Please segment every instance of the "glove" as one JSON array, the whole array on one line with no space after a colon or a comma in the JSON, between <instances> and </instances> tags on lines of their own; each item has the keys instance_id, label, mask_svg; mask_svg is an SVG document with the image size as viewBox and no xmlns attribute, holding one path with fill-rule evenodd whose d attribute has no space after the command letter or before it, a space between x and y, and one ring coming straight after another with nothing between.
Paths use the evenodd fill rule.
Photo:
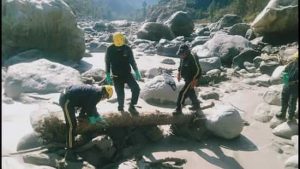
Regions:
<instances>
[{"instance_id":1,"label":"glove","mask_svg":"<svg viewBox=\"0 0 300 169\"><path fill-rule=\"evenodd\" d=\"M181 79L181 77L180 72L178 72L177 77L178 83Z\"/></svg>"},{"instance_id":2,"label":"glove","mask_svg":"<svg viewBox=\"0 0 300 169\"><path fill-rule=\"evenodd\" d=\"M90 116L88 117L89 121L89 124L96 124L96 122L101 121L103 120L102 116L98 115L92 115L94 116Z\"/></svg>"},{"instance_id":3,"label":"glove","mask_svg":"<svg viewBox=\"0 0 300 169\"><path fill-rule=\"evenodd\" d=\"M195 78L194 80L192 80L191 84L192 82L191 87L192 88L194 88L197 84L197 80Z\"/></svg>"},{"instance_id":4,"label":"glove","mask_svg":"<svg viewBox=\"0 0 300 169\"><path fill-rule=\"evenodd\" d=\"M141 75L139 71L137 69L135 72L135 76L136 80L140 81L141 79Z\"/></svg>"},{"instance_id":5,"label":"glove","mask_svg":"<svg viewBox=\"0 0 300 169\"><path fill-rule=\"evenodd\" d=\"M288 73L284 72L283 71L281 78L284 85L288 85L289 81L289 78Z\"/></svg>"},{"instance_id":6,"label":"glove","mask_svg":"<svg viewBox=\"0 0 300 169\"><path fill-rule=\"evenodd\" d=\"M106 73L106 82L110 85L112 85L112 80L110 74L111 73Z\"/></svg>"}]
</instances>

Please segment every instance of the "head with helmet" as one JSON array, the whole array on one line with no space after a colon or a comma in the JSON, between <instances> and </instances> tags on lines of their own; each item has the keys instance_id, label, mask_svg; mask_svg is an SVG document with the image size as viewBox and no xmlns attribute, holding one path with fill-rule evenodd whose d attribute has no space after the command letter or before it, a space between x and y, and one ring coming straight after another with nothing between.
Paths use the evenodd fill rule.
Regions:
<instances>
[{"instance_id":1,"label":"head with helmet","mask_svg":"<svg viewBox=\"0 0 300 169\"><path fill-rule=\"evenodd\" d=\"M120 32L117 32L113 34L113 44L118 47L120 47L124 45L125 43L125 39L124 35Z\"/></svg>"},{"instance_id":2,"label":"head with helmet","mask_svg":"<svg viewBox=\"0 0 300 169\"><path fill-rule=\"evenodd\" d=\"M190 49L188 45L187 44L184 44L180 45L180 46L176 54L179 56L181 56L179 57L183 59L186 58L190 53Z\"/></svg>"},{"instance_id":3,"label":"head with helmet","mask_svg":"<svg viewBox=\"0 0 300 169\"><path fill-rule=\"evenodd\" d=\"M104 98L108 99L112 97L113 93L113 87L110 85L104 85L103 88L104 93L105 92L102 98L102 99L106 99Z\"/></svg>"}]
</instances>

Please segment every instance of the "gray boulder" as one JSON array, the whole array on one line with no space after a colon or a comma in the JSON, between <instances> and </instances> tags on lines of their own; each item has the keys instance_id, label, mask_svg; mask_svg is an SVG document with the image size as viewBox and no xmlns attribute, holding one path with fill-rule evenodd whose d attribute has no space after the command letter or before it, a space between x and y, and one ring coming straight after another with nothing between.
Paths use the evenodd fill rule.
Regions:
<instances>
[{"instance_id":1,"label":"gray boulder","mask_svg":"<svg viewBox=\"0 0 300 169\"><path fill-rule=\"evenodd\" d=\"M107 47L111 45L111 43L101 42L91 42L87 44L87 48L89 51L90 52L106 52L106 49L109 48Z\"/></svg>"},{"instance_id":2,"label":"gray boulder","mask_svg":"<svg viewBox=\"0 0 300 169\"><path fill-rule=\"evenodd\" d=\"M217 107L215 111L211 114L207 115L207 119L206 124L207 129L217 136L227 139L231 139L235 138L239 136L243 129L243 122L239 112L237 110L230 106L219 106L221 107Z\"/></svg>"},{"instance_id":3,"label":"gray boulder","mask_svg":"<svg viewBox=\"0 0 300 169\"><path fill-rule=\"evenodd\" d=\"M196 46L192 49L192 52L198 56L199 58L206 57L220 57L221 61L224 66L226 66L230 67L232 63L232 59L243 51L248 48L252 48L252 44L246 39L240 36L236 35L227 35L223 33L218 33L214 35L212 39L208 40L205 44Z\"/></svg>"},{"instance_id":4,"label":"gray boulder","mask_svg":"<svg viewBox=\"0 0 300 169\"><path fill-rule=\"evenodd\" d=\"M144 87L141 89L140 96L142 99L149 103L156 104L169 104L173 105L176 103L178 94L180 90L183 86L184 84L182 83L176 84L172 76L166 74L162 74L164 75L157 76L150 80L146 82Z\"/></svg>"},{"instance_id":5,"label":"gray boulder","mask_svg":"<svg viewBox=\"0 0 300 169\"><path fill-rule=\"evenodd\" d=\"M260 56L260 52L253 49L246 49L243 51L238 55L234 57L232 61L234 66L237 66L242 69L246 69L245 65L244 67L244 62L248 62L253 63L253 59L257 56Z\"/></svg>"},{"instance_id":6,"label":"gray boulder","mask_svg":"<svg viewBox=\"0 0 300 169\"><path fill-rule=\"evenodd\" d=\"M199 81L199 84L202 85L206 85L211 83L215 84L228 79L226 73L220 71L222 70L218 69L213 69L211 70L210 70L203 75L202 76Z\"/></svg>"},{"instance_id":7,"label":"gray boulder","mask_svg":"<svg viewBox=\"0 0 300 169\"><path fill-rule=\"evenodd\" d=\"M174 36L172 32L168 26L161 23L149 22L147 22L143 24L141 28L137 33L137 38L142 39L144 39L154 41L158 41L161 39L166 39L170 40L174 38Z\"/></svg>"},{"instance_id":8,"label":"gray boulder","mask_svg":"<svg viewBox=\"0 0 300 169\"><path fill-rule=\"evenodd\" d=\"M263 10L255 19L252 23L251 26L254 31L260 34L271 34L275 35L279 33L286 33L291 32L298 31L298 0L270 0L266 7Z\"/></svg>"},{"instance_id":9,"label":"gray boulder","mask_svg":"<svg viewBox=\"0 0 300 169\"><path fill-rule=\"evenodd\" d=\"M13 65L8 68L7 75L4 86L6 95L10 97L16 97L22 93L34 93L34 92L43 94L48 93L57 93L61 91L66 87L73 84L82 84L80 77L80 75L78 71L74 69L57 63L51 62L45 59L40 59L30 63L21 63ZM16 90L18 91L16 94Z\"/></svg>"},{"instance_id":10,"label":"gray boulder","mask_svg":"<svg viewBox=\"0 0 300 169\"><path fill-rule=\"evenodd\" d=\"M220 58L218 57L212 57L208 58L200 58L199 61L202 71L203 74L209 71L216 69L220 69L222 65L221 62Z\"/></svg>"},{"instance_id":11,"label":"gray boulder","mask_svg":"<svg viewBox=\"0 0 300 169\"><path fill-rule=\"evenodd\" d=\"M294 155L290 157L285 161L284 165L285 169L298 169L298 154Z\"/></svg>"},{"instance_id":12,"label":"gray boulder","mask_svg":"<svg viewBox=\"0 0 300 169\"><path fill-rule=\"evenodd\" d=\"M188 14L187 12L179 11L178 11L172 15L165 23L167 25L168 25L171 30L174 34L176 36L190 36L191 34L194 30L194 24L192 19Z\"/></svg>"},{"instance_id":13,"label":"gray boulder","mask_svg":"<svg viewBox=\"0 0 300 169\"><path fill-rule=\"evenodd\" d=\"M43 142L43 141L38 133L34 132L30 133L22 137L19 142L17 146L17 151L29 149L34 148L41 146L42 146Z\"/></svg>"},{"instance_id":14,"label":"gray boulder","mask_svg":"<svg viewBox=\"0 0 300 169\"><path fill-rule=\"evenodd\" d=\"M274 129L274 128L283 123L287 120L283 119L280 119L278 118L274 115L272 119L270 121L270 125L269 123L270 128Z\"/></svg>"},{"instance_id":15,"label":"gray boulder","mask_svg":"<svg viewBox=\"0 0 300 169\"><path fill-rule=\"evenodd\" d=\"M262 61L260 64L259 70L260 68L261 73L266 74L270 76L271 76L274 71L279 65L280 64L276 61Z\"/></svg>"},{"instance_id":16,"label":"gray boulder","mask_svg":"<svg viewBox=\"0 0 300 169\"><path fill-rule=\"evenodd\" d=\"M161 63L169 65L175 65L176 63L173 59L167 58L166 58L162 60Z\"/></svg>"},{"instance_id":17,"label":"gray boulder","mask_svg":"<svg viewBox=\"0 0 300 169\"><path fill-rule=\"evenodd\" d=\"M48 54L40 50L35 49L31 49L17 54L17 55L12 56L6 60L4 61L4 65L7 66L13 65L19 63L27 63L43 58L49 58Z\"/></svg>"},{"instance_id":18,"label":"gray boulder","mask_svg":"<svg viewBox=\"0 0 300 169\"><path fill-rule=\"evenodd\" d=\"M281 106L281 94L283 85L273 85L271 86L270 86L266 92L265 92L263 96L263 100L267 103L273 105Z\"/></svg>"},{"instance_id":19,"label":"gray boulder","mask_svg":"<svg viewBox=\"0 0 300 169\"><path fill-rule=\"evenodd\" d=\"M255 120L265 123L270 121L277 112L280 111L280 107L278 106L270 105L266 103L262 103L257 106L253 115Z\"/></svg>"},{"instance_id":20,"label":"gray boulder","mask_svg":"<svg viewBox=\"0 0 300 169\"><path fill-rule=\"evenodd\" d=\"M287 65L281 65L283 66L279 66L273 71L270 81L271 79L271 83L272 85L281 84L282 82L281 77L282 73L284 70L286 66Z\"/></svg>"},{"instance_id":21,"label":"gray boulder","mask_svg":"<svg viewBox=\"0 0 300 169\"><path fill-rule=\"evenodd\" d=\"M249 40L254 40L252 39L256 38L256 36L254 32L250 27L246 32L245 37L245 38Z\"/></svg>"},{"instance_id":22,"label":"gray boulder","mask_svg":"<svg viewBox=\"0 0 300 169\"><path fill-rule=\"evenodd\" d=\"M211 29L211 31L217 31L225 27L229 27L234 25L238 23L242 23L242 19L241 17L234 14L227 14L223 16Z\"/></svg>"},{"instance_id":23,"label":"gray boulder","mask_svg":"<svg viewBox=\"0 0 300 169\"><path fill-rule=\"evenodd\" d=\"M195 37L195 38L191 43L191 47L198 46L196 45L201 45L208 41L210 38L209 36L199 36Z\"/></svg>"},{"instance_id":24,"label":"gray boulder","mask_svg":"<svg viewBox=\"0 0 300 169\"><path fill-rule=\"evenodd\" d=\"M229 29L229 34L232 35L239 35L245 37L246 37L246 33L250 27L251 26L245 23L238 23L234 25Z\"/></svg>"},{"instance_id":25,"label":"gray boulder","mask_svg":"<svg viewBox=\"0 0 300 169\"><path fill-rule=\"evenodd\" d=\"M210 99L219 100L219 93L214 91L210 91L200 94L201 98L204 98L202 99L206 100Z\"/></svg>"},{"instance_id":26,"label":"gray boulder","mask_svg":"<svg viewBox=\"0 0 300 169\"><path fill-rule=\"evenodd\" d=\"M293 121L289 122L285 122L279 125L272 130L272 133L277 136L288 139L292 139L290 138L294 135L297 135L298 133L298 123L296 121Z\"/></svg>"},{"instance_id":27,"label":"gray boulder","mask_svg":"<svg viewBox=\"0 0 300 169\"><path fill-rule=\"evenodd\" d=\"M70 7L62 0L40 1L29 1L15 0L11 1L5 0L2 3L3 14L2 12L2 43L2 56L7 58L16 54L17 53L31 49L38 49L47 52L57 54L52 56L53 57L59 56L64 59L78 61L82 58L85 51L85 47L84 34L82 30L78 28L75 16Z\"/></svg>"},{"instance_id":28,"label":"gray boulder","mask_svg":"<svg viewBox=\"0 0 300 169\"><path fill-rule=\"evenodd\" d=\"M169 41L165 39L161 39L157 45L156 44L157 53L158 55L174 57L179 57L176 54L176 53L178 50L181 44L181 42L175 41Z\"/></svg>"}]
</instances>

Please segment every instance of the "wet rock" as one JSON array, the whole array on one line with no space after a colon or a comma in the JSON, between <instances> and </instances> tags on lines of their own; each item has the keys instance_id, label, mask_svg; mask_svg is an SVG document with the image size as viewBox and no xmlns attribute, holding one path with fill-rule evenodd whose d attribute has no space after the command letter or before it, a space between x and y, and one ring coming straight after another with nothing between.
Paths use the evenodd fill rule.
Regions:
<instances>
[{"instance_id":1,"label":"wet rock","mask_svg":"<svg viewBox=\"0 0 300 169\"><path fill-rule=\"evenodd\" d=\"M188 14L187 12L179 11L178 11L172 15L165 23L167 25L168 25L171 30L174 34L176 36L190 36L194 29L194 24L192 19Z\"/></svg>"},{"instance_id":2,"label":"wet rock","mask_svg":"<svg viewBox=\"0 0 300 169\"><path fill-rule=\"evenodd\" d=\"M4 12L2 17L3 21L2 28L3 37L2 52L3 57L7 58L16 54L17 53L31 49L38 49L51 53L55 53L58 55L50 55L57 59L57 57L69 60L78 61L82 58L85 51L85 47L84 34L82 30L78 28L75 16L70 7L63 1L58 0L48 1L22 1L20 0L10 1L5 0L2 5L4 10L10 12ZM15 23L14 29L11 28L11 23Z\"/></svg>"},{"instance_id":3,"label":"wet rock","mask_svg":"<svg viewBox=\"0 0 300 169\"><path fill-rule=\"evenodd\" d=\"M281 77L282 73L284 70L286 66L287 65L282 65L284 66L278 66L273 72L270 80L272 85L281 84L282 82Z\"/></svg>"},{"instance_id":4,"label":"wet rock","mask_svg":"<svg viewBox=\"0 0 300 169\"><path fill-rule=\"evenodd\" d=\"M218 21L214 27L212 27L211 31L216 31L221 29L225 27L229 27L235 25L233 24L242 23L242 19L241 17L234 14L227 14L225 15Z\"/></svg>"},{"instance_id":5,"label":"wet rock","mask_svg":"<svg viewBox=\"0 0 300 169\"><path fill-rule=\"evenodd\" d=\"M17 151L29 149L34 148L41 146L42 146L43 142L43 141L38 133L34 132L30 133L22 137L19 142L17 146Z\"/></svg>"},{"instance_id":6,"label":"wet rock","mask_svg":"<svg viewBox=\"0 0 300 169\"><path fill-rule=\"evenodd\" d=\"M297 169L298 167L298 154L296 155L294 155L289 158L285 161L285 167L284 165L285 169Z\"/></svg>"},{"instance_id":7,"label":"wet rock","mask_svg":"<svg viewBox=\"0 0 300 169\"><path fill-rule=\"evenodd\" d=\"M53 93L62 91L66 87L72 84L82 84L80 77L80 75L78 71L74 69L57 63L51 62L45 59L40 59L30 63L20 63L9 67L7 73L7 77L5 81L5 93L10 97L14 97L19 94L28 92L33 93L39 93L43 94L48 93Z\"/></svg>"},{"instance_id":8,"label":"wet rock","mask_svg":"<svg viewBox=\"0 0 300 169\"><path fill-rule=\"evenodd\" d=\"M251 26L245 23L238 23L234 25L229 29L229 35L239 35L245 37L247 31L250 27Z\"/></svg>"},{"instance_id":9,"label":"wet rock","mask_svg":"<svg viewBox=\"0 0 300 169\"><path fill-rule=\"evenodd\" d=\"M231 67L232 61L232 59L246 49L252 47L252 44L246 39L240 36L236 35L228 35L220 33L214 35L212 39L208 40L205 44L196 46L192 49L192 53L196 54L199 58L204 58L219 56L224 67L225 66Z\"/></svg>"},{"instance_id":10,"label":"wet rock","mask_svg":"<svg viewBox=\"0 0 300 169\"><path fill-rule=\"evenodd\" d=\"M206 125L207 129L217 136L227 139L232 139L238 136L239 136L242 131L244 125L241 117L239 111L238 111L232 107L228 106L220 106L216 108L216 112L215 110L214 113L208 115L207 118Z\"/></svg>"},{"instance_id":11,"label":"wet rock","mask_svg":"<svg viewBox=\"0 0 300 169\"><path fill-rule=\"evenodd\" d=\"M280 106L281 104L281 94L283 85L273 85L271 86L270 86L266 92L265 92L263 96L263 100L267 103L272 105L276 105Z\"/></svg>"},{"instance_id":12,"label":"wet rock","mask_svg":"<svg viewBox=\"0 0 300 169\"><path fill-rule=\"evenodd\" d=\"M280 107L278 106L273 106L266 103L262 103L257 106L253 115L255 120L265 123L270 121L277 112L280 111Z\"/></svg>"},{"instance_id":13,"label":"wet rock","mask_svg":"<svg viewBox=\"0 0 300 169\"><path fill-rule=\"evenodd\" d=\"M167 59L163 59L161 62L161 63L171 65L175 65L176 63L173 59L165 58Z\"/></svg>"},{"instance_id":14,"label":"wet rock","mask_svg":"<svg viewBox=\"0 0 300 169\"><path fill-rule=\"evenodd\" d=\"M272 133L277 136L284 138L291 139L291 138L293 135L297 135L298 133L298 123L296 121L293 121L289 122L285 122L276 127L272 130Z\"/></svg>"},{"instance_id":15,"label":"wet rock","mask_svg":"<svg viewBox=\"0 0 300 169\"><path fill-rule=\"evenodd\" d=\"M165 39L170 40L174 38L174 36L169 27L166 25L159 23L151 22L148 22L144 23L140 30L137 33L137 38L142 39L144 39L154 41L158 41L161 39Z\"/></svg>"},{"instance_id":16,"label":"wet rock","mask_svg":"<svg viewBox=\"0 0 300 169\"><path fill-rule=\"evenodd\" d=\"M283 119L280 119L278 118L274 115L272 119L271 120L269 126L270 124L270 128L274 129L274 128L283 123L287 120Z\"/></svg>"}]
</instances>

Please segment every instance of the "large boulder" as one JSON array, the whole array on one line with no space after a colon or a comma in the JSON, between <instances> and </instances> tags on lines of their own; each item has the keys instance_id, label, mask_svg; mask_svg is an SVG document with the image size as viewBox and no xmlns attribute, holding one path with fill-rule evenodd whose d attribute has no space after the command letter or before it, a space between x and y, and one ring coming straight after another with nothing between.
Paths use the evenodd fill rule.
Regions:
<instances>
[{"instance_id":1,"label":"large boulder","mask_svg":"<svg viewBox=\"0 0 300 169\"><path fill-rule=\"evenodd\" d=\"M237 66L242 69L242 68L246 69L245 65L244 67L244 62L248 62L253 63L253 60L255 57L260 55L260 52L256 50L252 49L247 49L245 50L238 55L234 57L232 61L234 66Z\"/></svg>"},{"instance_id":2,"label":"large boulder","mask_svg":"<svg viewBox=\"0 0 300 169\"><path fill-rule=\"evenodd\" d=\"M218 57L212 57L208 58L204 58L200 59L202 58L199 59L199 63L201 67L202 71L203 74L211 70L218 69L220 69L222 65L221 62L220 58Z\"/></svg>"},{"instance_id":3,"label":"large boulder","mask_svg":"<svg viewBox=\"0 0 300 169\"><path fill-rule=\"evenodd\" d=\"M194 24L192 19L188 14L187 12L179 11L178 11L172 15L165 23L167 25L168 25L171 30L174 34L176 36L190 36L191 34L194 30Z\"/></svg>"},{"instance_id":4,"label":"large boulder","mask_svg":"<svg viewBox=\"0 0 300 169\"><path fill-rule=\"evenodd\" d=\"M175 37L174 36L172 32L168 26L161 23L149 22L145 22L147 23L144 23L140 30L137 33L137 38L142 39L150 40L154 41L158 41L163 38L166 39L171 40Z\"/></svg>"},{"instance_id":5,"label":"large boulder","mask_svg":"<svg viewBox=\"0 0 300 169\"><path fill-rule=\"evenodd\" d=\"M217 23L212 26L211 31L217 31L225 27L229 27L234 25L238 23L242 23L243 22L241 17L234 14L227 14L223 16Z\"/></svg>"},{"instance_id":6,"label":"large boulder","mask_svg":"<svg viewBox=\"0 0 300 169\"><path fill-rule=\"evenodd\" d=\"M272 85L272 87L271 85L265 93L264 92L263 99L264 101L269 104L274 105L280 106L281 104L281 94L283 85Z\"/></svg>"},{"instance_id":7,"label":"large boulder","mask_svg":"<svg viewBox=\"0 0 300 169\"><path fill-rule=\"evenodd\" d=\"M259 68L261 72L261 73L266 74L270 76L271 76L273 72L279 65L280 64L276 61L262 61L260 64Z\"/></svg>"},{"instance_id":8,"label":"large boulder","mask_svg":"<svg viewBox=\"0 0 300 169\"><path fill-rule=\"evenodd\" d=\"M57 93L61 91L66 87L73 84L82 84L79 72L74 69L57 63L51 62L45 59L40 59L30 63L21 63L13 65L8 68L7 75L4 86L6 95L10 97L18 97L22 93L39 93L43 94L50 93Z\"/></svg>"},{"instance_id":9,"label":"large boulder","mask_svg":"<svg viewBox=\"0 0 300 169\"><path fill-rule=\"evenodd\" d=\"M266 34L271 34L273 35L298 31L298 0L270 0L266 7L263 10L255 19L252 23L251 26L255 32L265 35Z\"/></svg>"},{"instance_id":10,"label":"large boulder","mask_svg":"<svg viewBox=\"0 0 300 169\"><path fill-rule=\"evenodd\" d=\"M232 35L239 35L245 37L246 37L246 33L250 27L251 26L245 23L238 23L234 25L229 29L229 34Z\"/></svg>"},{"instance_id":11,"label":"large boulder","mask_svg":"<svg viewBox=\"0 0 300 169\"><path fill-rule=\"evenodd\" d=\"M165 39L161 39L157 45L156 44L157 53L158 55L174 57L179 57L176 54L176 53L178 50L181 44L181 42L175 41L174 40L170 41L169 41Z\"/></svg>"},{"instance_id":12,"label":"large boulder","mask_svg":"<svg viewBox=\"0 0 300 169\"><path fill-rule=\"evenodd\" d=\"M285 161L284 166L285 164L285 169L298 169L298 160L299 162L298 158L298 154L294 155L290 157Z\"/></svg>"},{"instance_id":13,"label":"large boulder","mask_svg":"<svg viewBox=\"0 0 300 169\"><path fill-rule=\"evenodd\" d=\"M272 85L281 84L282 82L281 77L282 73L284 70L286 66L287 65L281 65L283 66L279 66L273 71L270 81L271 79L271 83Z\"/></svg>"},{"instance_id":14,"label":"large boulder","mask_svg":"<svg viewBox=\"0 0 300 169\"><path fill-rule=\"evenodd\" d=\"M207 129L217 136L227 139L231 139L235 138L241 134L244 125L241 117L239 111L230 106L218 106L220 107L216 107L215 111L211 114L207 115L207 119L206 124Z\"/></svg>"},{"instance_id":15,"label":"large boulder","mask_svg":"<svg viewBox=\"0 0 300 169\"><path fill-rule=\"evenodd\" d=\"M198 36L196 37L195 37L193 41L191 43L191 47L198 46L196 45L201 45L208 41L210 38L209 36Z\"/></svg>"},{"instance_id":16,"label":"large boulder","mask_svg":"<svg viewBox=\"0 0 300 169\"><path fill-rule=\"evenodd\" d=\"M180 90L183 87L183 83L179 84L176 84L172 76L165 74L158 76L146 82L140 93L140 97L147 102L153 104L168 104L173 105L176 103L178 94Z\"/></svg>"},{"instance_id":17,"label":"large boulder","mask_svg":"<svg viewBox=\"0 0 300 169\"><path fill-rule=\"evenodd\" d=\"M192 50L192 52L201 58L204 57L220 57L222 64L230 67L232 63L232 59L243 51L248 48L252 48L252 46L251 42L244 38L240 36L236 35L229 35L222 33L218 33L213 36L213 38L208 41L203 45L199 45L194 47Z\"/></svg>"},{"instance_id":18,"label":"large boulder","mask_svg":"<svg viewBox=\"0 0 300 169\"><path fill-rule=\"evenodd\" d=\"M85 47L84 34L82 30L78 28L75 16L71 9L64 1L60 0L39 1L7 0L2 0L2 56L7 58L17 53L31 49L39 49L54 54L53 57L60 56L60 59L65 58L64 59L77 61L81 59L85 51Z\"/></svg>"},{"instance_id":19,"label":"large boulder","mask_svg":"<svg viewBox=\"0 0 300 169\"><path fill-rule=\"evenodd\" d=\"M298 133L298 123L296 121L293 121L289 122L285 122L279 125L272 130L272 133L277 136L288 139L292 139L290 138L294 135L297 135Z\"/></svg>"}]
</instances>

